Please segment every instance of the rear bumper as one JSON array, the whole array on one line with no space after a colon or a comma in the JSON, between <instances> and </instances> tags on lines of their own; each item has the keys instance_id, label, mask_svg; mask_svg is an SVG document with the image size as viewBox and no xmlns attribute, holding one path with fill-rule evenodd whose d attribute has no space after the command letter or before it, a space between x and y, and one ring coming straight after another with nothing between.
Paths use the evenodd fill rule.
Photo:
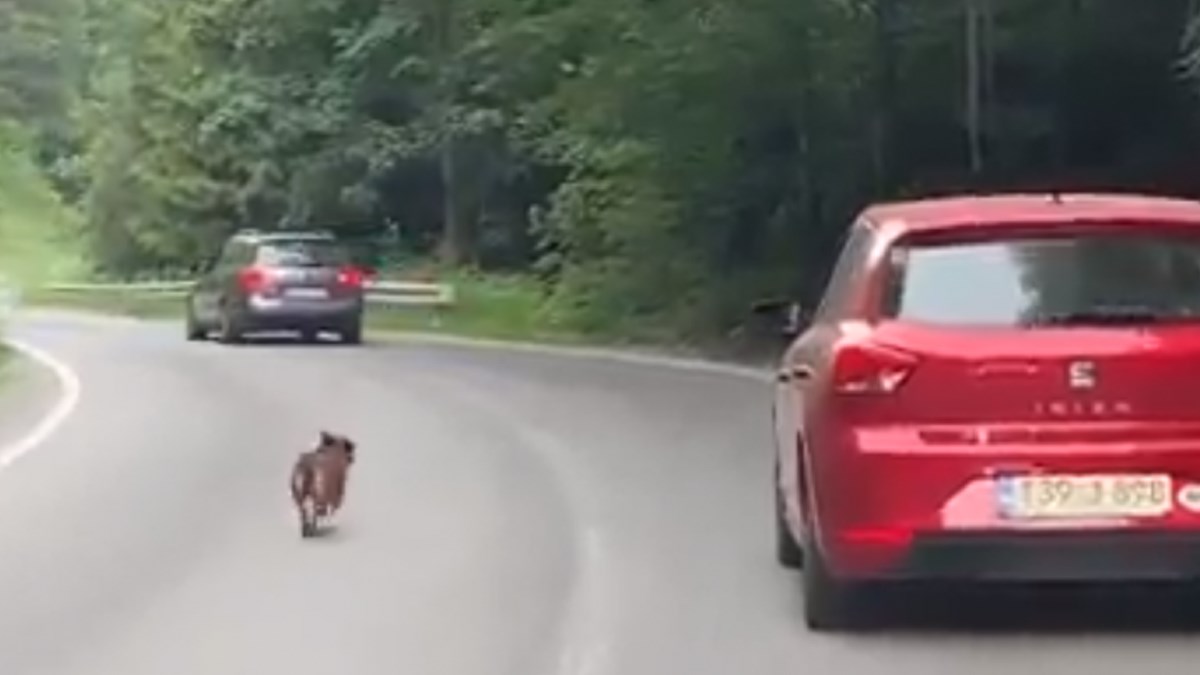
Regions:
<instances>
[{"instance_id":1,"label":"rear bumper","mask_svg":"<svg viewBox=\"0 0 1200 675\"><path fill-rule=\"evenodd\" d=\"M336 329L361 321L363 310L363 301L359 298L343 298L313 301L268 299L255 297L247 301L239 318L246 330L281 330L311 328L323 328Z\"/></svg>"},{"instance_id":2,"label":"rear bumper","mask_svg":"<svg viewBox=\"0 0 1200 675\"><path fill-rule=\"evenodd\" d=\"M942 534L915 538L898 565L884 573L885 577L898 580L932 580L954 582L1148 583L1153 582L1190 582L1200 580L1200 533L1096 532L1055 532L1008 534Z\"/></svg>"},{"instance_id":3,"label":"rear bumper","mask_svg":"<svg viewBox=\"0 0 1200 675\"><path fill-rule=\"evenodd\" d=\"M845 579L1046 582L1146 582L1200 579L1200 501L1194 496L1200 488L1200 444L1191 438L1150 443L946 447L879 441L867 432L837 438L812 457L815 532L827 566L834 575ZM1134 473L1170 473L1174 484L1171 511L1160 516L1038 522L1008 521L1000 512L996 475L1027 472L1077 474Z\"/></svg>"}]
</instances>

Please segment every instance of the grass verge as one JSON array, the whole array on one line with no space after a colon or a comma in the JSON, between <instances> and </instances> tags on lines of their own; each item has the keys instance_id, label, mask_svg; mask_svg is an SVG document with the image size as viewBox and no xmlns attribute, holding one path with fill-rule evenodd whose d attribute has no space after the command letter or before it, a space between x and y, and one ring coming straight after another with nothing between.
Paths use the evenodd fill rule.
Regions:
<instances>
[{"instance_id":1,"label":"grass verge","mask_svg":"<svg viewBox=\"0 0 1200 675\"><path fill-rule=\"evenodd\" d=\"M0 121L0 243L0 280L20 286L32 286L51 278L59 278L79 273L84 267L80 253L78 214L63 202L32 161L29 142L15 126Z\"/></svg>"},{"instance_id":2,"label":"grass verge","mask_svg":"<svg viewBox=\"0 0 1200 675\"><path fill-rule=\"evenodd\" d=\"M453 279L457 300L452 307L437 309L418 307L390 308L370 303L365 316L368 331L419 332L503 340L532 341L559 344L596 344L596 338L549 325L541 313L542 297L535 284L517 277L462 277ZM182 318L183 302L181 297L117 291L66 292L30 289L23 299L27 305L88 311L148 319Z\"/></svg>"},{"instance_id":3,"label":"grass verge","mask_svg":"<svg viewBox=\"0 0 1200 675\"><path fill-rule=\"evenodd\" d=\"M10 367L14 356L12 350L7 345L0 343L0 387L4 386L10 378Z\"/></svg>"},{"instance_id":4,"label":"grass verge","mask_svg":"<svg viewBox=\"0 0 1200 675\"><path fill-rule=\"evenodd\" d=\"M417 307L391 308L369 303L365 317L367 330L377 335L391 333L425 333L472 338L566 346L584 346L629 349L645 353L697 358L759 366L772 360L773 356L764 354L758 344L745 349L733 344L721 344L704 346L628 340L619 335L573 331L555 323L543 310L544 298L537 284L525 278L472 275L460 275L449 279L457 292L454 306L439 310ZM30 289L23 298L25 305L87 311L145 319L182 319L184 304L182 297L112 291L62 292Z\"/></svg>"}]
</instances>

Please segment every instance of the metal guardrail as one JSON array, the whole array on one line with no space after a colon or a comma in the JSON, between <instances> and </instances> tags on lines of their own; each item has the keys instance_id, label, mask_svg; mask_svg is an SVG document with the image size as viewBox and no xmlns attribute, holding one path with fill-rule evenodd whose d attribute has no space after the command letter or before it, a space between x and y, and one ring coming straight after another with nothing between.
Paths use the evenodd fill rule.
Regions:
<instances>
[{"instance_id":1,"label":"metal guardrail","mask_svg":"<svg viewBox=\"0 0 1200 675\"><path fill-rule=\"evenodd\" d=\"M412 306L444 308L454 305L456 301L455 289L452 285L426 282L373 280L365 283L365 299L370 304L392 307ZM191 281L157 281L153 282L108 283L63 283L47 285L42 290L63 293L128 293L172 297L183 297L195 283Z\"/></svg>"}]
</instances>

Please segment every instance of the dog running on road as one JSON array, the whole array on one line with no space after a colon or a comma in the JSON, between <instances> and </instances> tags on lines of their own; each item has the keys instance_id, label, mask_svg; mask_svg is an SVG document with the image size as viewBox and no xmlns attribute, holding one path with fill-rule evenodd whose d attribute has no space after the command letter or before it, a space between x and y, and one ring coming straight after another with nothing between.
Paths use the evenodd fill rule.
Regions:
<instances>
[{"instance_id":1,"label":"dog running on road","mask_svg":"<svg viewBox=\"0 0 1200 675\"><path fill-rule=\"evenodd\" d=\"M340 508L343 501L349 469L355 459L355 443L345 436L322 431L316 449L300 454L294 466L291 477L291 495L299 513L301 525L301 536L306 538L315 536L319 523L329 520Z\"/></svg>"}]
</instances>

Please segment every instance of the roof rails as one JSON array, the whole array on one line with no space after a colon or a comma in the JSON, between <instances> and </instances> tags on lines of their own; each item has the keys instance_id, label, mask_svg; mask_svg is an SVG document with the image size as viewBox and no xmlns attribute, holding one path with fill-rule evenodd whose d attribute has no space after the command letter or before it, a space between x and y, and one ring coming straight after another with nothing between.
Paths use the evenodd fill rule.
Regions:
<instances>
[{"instance_id":1,"label":"roof rails","mask_svg":"<svg viewBox=\"0 0 1200 675\"><path fill-rule=\"evenodd\" d=\"M262 230L255 228L243 228L236 231L232 236L242 238L260 238L264 239L281 238L335 238L334 232L327 229L302 229Z\"/></svg>"}]
</instances>

